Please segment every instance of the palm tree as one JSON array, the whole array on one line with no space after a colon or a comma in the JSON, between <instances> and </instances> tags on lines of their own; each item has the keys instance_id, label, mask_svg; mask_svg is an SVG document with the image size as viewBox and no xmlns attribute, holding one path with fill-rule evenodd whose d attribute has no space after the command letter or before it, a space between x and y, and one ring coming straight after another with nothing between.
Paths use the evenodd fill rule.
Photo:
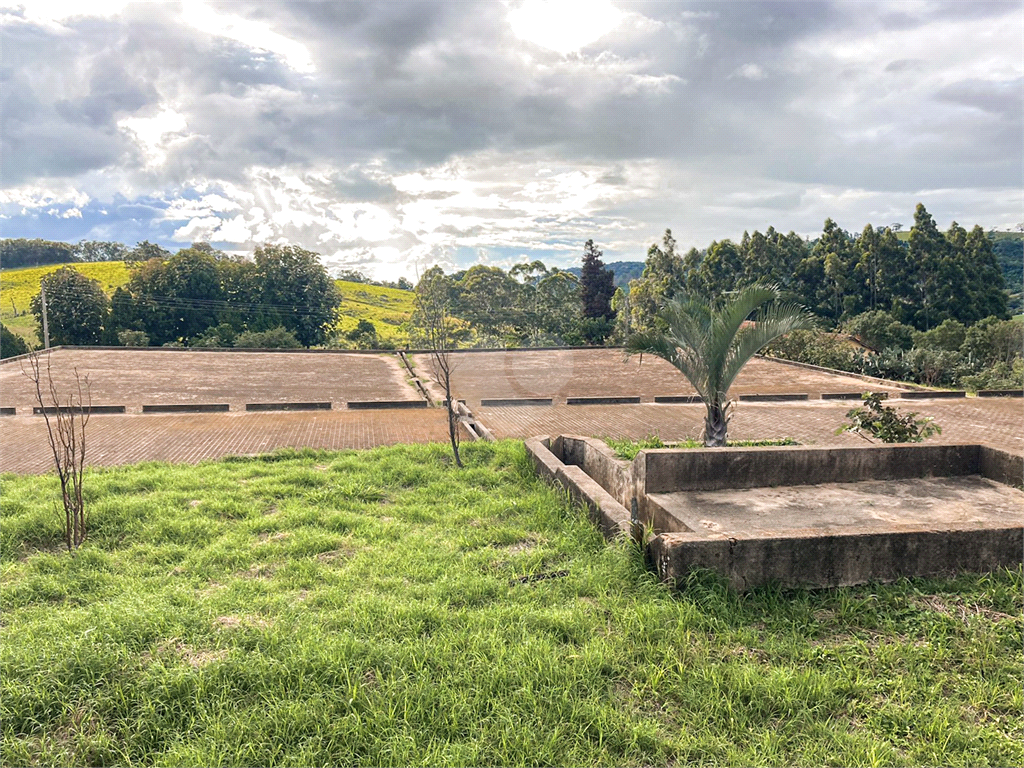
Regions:
<instances>
[{"instance_id":1,"label":"palm tree","mask_svg":"<svg viewBox=\"0 0 1024 768\"><path fill-rule=\"evenodd\" d=\"M744 365L759 351L774 340L795 330L813 327L813 316L799 305L780 301L780 290L776 285L754 284L741 289L724 301L715 303L696 298L673 299L666 302L659 315L667 326L667 331L653 330L635 334L627 340L626 355L649 353L662 358L677 368L693 385L703 400L707 409L703 443L707 447L725 447L730 404L727 398L728 390Z\"/></svg>"}]
</instances>

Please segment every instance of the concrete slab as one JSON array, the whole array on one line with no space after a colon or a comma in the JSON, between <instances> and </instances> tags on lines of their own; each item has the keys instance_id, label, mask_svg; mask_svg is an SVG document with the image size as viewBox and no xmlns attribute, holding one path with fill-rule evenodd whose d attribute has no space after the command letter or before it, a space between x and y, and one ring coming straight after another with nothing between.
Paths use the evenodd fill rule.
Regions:
<instances>
[{"instance_id":1,"label":"concrete slab","mask_svg":"<svg viewBox=\"0 0 1024 768\"><path fill-rule=\"evenodd\" d=\"M641 451L630 464L615 457L603 440L562 434L554 439L536 437L525 445L541 475L567 488L575 498L586 499L592 512L602 508L592 487L600 486L615 503L621 523L615 528L625 534L625 510L637 523L629 529L636 539L645 525L647 555L662 580L679 584L693 568L712 569L740 590L771 584L787 587L837 587L908 577L949 575L964 571L985 571L1020 564L1024 558L1024 456L983 445L909 445L849 448L732 448ZM837 476L857 482L828 482Z\"/></svg>"},{"instance_id":2,"label":"concrete slab","mask_svg":"<svg viewBox=\"0 0 1024 768\"><path fill-rule=\"evenodd\" d=\"M872 533L907 528L937 530L960 528L998 528L1021 524L1024 513L1024 492L977 475L956 477L940 477L799 486L766 487L703 492L697 491L649 495L649 501L684 526L673 530L705 531L734 537L755 535L774 536L783 533L824 534L857 532Z\"/></svg>"}]
</instances>

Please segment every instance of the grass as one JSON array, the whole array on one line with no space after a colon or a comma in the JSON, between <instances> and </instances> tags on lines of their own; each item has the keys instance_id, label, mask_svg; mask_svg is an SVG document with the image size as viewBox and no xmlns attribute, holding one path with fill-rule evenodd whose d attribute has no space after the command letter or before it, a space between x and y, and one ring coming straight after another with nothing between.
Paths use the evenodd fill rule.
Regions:
<instances>
[{"instance_id":1,"label":"grass","mask_svg":"<svg viewBox=\"0 0 1024 768\"><path fill-rule=\"evenodd\" d=\"M0 477L3 618L0 670L3 765L543 765L719 764L724 765L1017 765L1024 761L1021 684L1022 572L812 592L765 589L739 596L708 575L697 574L677 592L655 582L635 548L624 542L606 544L581 511L535 477L518 442L464 445L467 469L454 470L442 445L331 453L302 451L184 466L154 464L90 471L87 480L92 537L74 557L59 549L60 532L51 503L58 489L54 477Z\"/></svg>"},{"instance_id":2,"label":"grass","mask_svg":"<svg viewBox=\"0 0 1024 768\"><path fill-rule=\"evenodd\" d=\"M691 439L666 443L662 441L658 435L652 434L637 440L604 438L605 443L615 450L617 457L631 462L640 451L647 449L670 448L688 449L705 448L703 442ZM727 441L728 447L750 447L798 445L797 441L789 437L777 439L745 440Z\"/></svg>"},{"instance_id":3,"label":"grass","mask_svg":"<svg viewBox=\"0 0 1024 768\"><path fill-rule=\"evenodd\" d=\"M39 291L42 277L65 266L71 266L87 276L99 280L105 292L111 296L118 286L127 284L130 276L127 264L120 261L53 265L0 271L0 322L35 346L39 343L37 333L38 323L29 310L30 301ZM362 318L375 324L379 338L402 347L409 342L408 323L413 310L414 296L413 292L338 280L336 284L344 297L337 329L346 332L353 330Z\"/></svg>"},{"instance_id":4,"label":"grass","mask_svg":"<svg viewBox=\"0 0 1024 768\"><path fill-rule=\"evenodd\" d=\"M354 329L360 320L367 320L373 323L377 331L378 338L400 347L409 344L409 332L408 323L413 312L415 296L414 292L345 281L335 281L342 293L341 318L338 325L339 331L348 332Z\"/></svg>"}]
</instances>

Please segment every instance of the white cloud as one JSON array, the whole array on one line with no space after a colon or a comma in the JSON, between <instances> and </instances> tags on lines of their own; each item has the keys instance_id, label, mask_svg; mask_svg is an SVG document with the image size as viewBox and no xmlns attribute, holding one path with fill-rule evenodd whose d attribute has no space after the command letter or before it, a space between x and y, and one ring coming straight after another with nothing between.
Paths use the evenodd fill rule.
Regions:
<instances>
[{"instance_id":1,"label":"white cloud","mask_svg":"<svg viewBox=\"0 0 1024 768\"><path fill-rule=\"evenodd\" d=\"M522 39L563 54L574 52L599 39L614 29L625 15L606 0L525 0L521 5L509 12L508 20L515 34Z\"/></svg>"},{"instance_id":2,"label":"white cloud","mask_svg":"<svg viewBox=\"0 0 1024 768\"><path fill-rule=\"evenodd\" d=\"M754 81L764 80L767 76L762 67L754 63L746 63L735 70L729 77L737 77Z\"/></svg>"},{"instance_id":3,"label":"white cloud","mask_svg":"<svg viewBox=\"0 0 1024 768\"><path fill-rule=\"evenodd\" d=\"M167 159L168 150L173 146L187 139L190 134L186 133L188 125L184 115L165 105L161 109L159 113L151 117L138 116L125 118L118 121L117 125L133 137L146 157L147 166L153 167L162 165Z\"/></svg>"},{"instance_id":4,"label":"white cloud","mask_svg":"<svg viewBox=\"0 0 1024 768\"><path fill-rule=\"evenodd\" d=\"M316 68L307 48L301 43L274 31L267 23L254 21L239 16L221 13L200 0L185 0L183 7L183 19L190 25L204 32L234 40L259 51L266 51L277 55L290 67L297 72L305 74L314 72Z\"/></svg>"}]
</instances>

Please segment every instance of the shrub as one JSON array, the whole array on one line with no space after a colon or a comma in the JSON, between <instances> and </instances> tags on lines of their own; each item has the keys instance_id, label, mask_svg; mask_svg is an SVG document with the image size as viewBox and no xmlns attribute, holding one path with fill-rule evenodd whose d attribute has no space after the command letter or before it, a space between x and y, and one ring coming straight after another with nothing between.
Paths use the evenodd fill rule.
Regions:
<instances>
[{"instance_id":1,"label":"shrub","mask_svg":"<svg viewBox=\"0 0 1024 768\"><path fill-rule=\"evenodd\" d=\"M281 326L267 331L257 332L248 331L241 334L236 338L234 346L240 348L263 348L267 349L280 348L288 349L301 348L301 345L295 334Z\"/></svg>"},{"instance_id":2,"label":"shrub","mask_svg":"<svg viewBox=\"0 0 1024 768\"><path fill-rule=\"evenodd\" d=\"M861 372L864 365L864 355L839 336L835 334L812 330L800 330L791 333L773 342L765 348L764 354L785 359L851 372Z\"/></svg>"},{"instance_id":3,"label":"shrub","mask_svg":"<svg viewBox=\"0 0 1024 768\"><path fill-rule=\"evenodd\" d=\"M858 434L871 442L869 435L887 443L921 442L932 435L941 433L941 429L930 417L916 418L917 414L912 412L902 416L895 408L882 405L882 401L887 395L880 393L865 392L862 396L863 405L848 411L847 417L851 422L836 429L836 434L851 432Z\"/></svg>"},{"instance_id":4,"label":"shrub","mask_svg":"<svg viewBox=\"0 0 1024 768\"><path fill-rule=\"evenodd\" d=\"M862 313L852 318L845 324L846 332L856 337L864 344L876 350L883 350L889 348L907 349L911 347L914 331L913 327L902 323L895 319L889 312L879 310Z\"/></svg>"},{"instance_id":5,"label":"shrub","mask_svg":"<svg viewBox=\"0 0 1024 768\"><path fill-rule=\"evenodd\" d=\"M925 348L954 352L958 352L965 341L967 329L963 324L953 319L948 319L936 327L924 332L914 332L913 337L914 347Z\"/></svg>"},{"instance_id":6,"label":"shrub","mask_svg":"<svg viewBox=\"0 0 1024 768\"><path fill-rule=\"evenodd\" d=\"M0 358L6 358L28 353L30 350L28 344L19 336L15 334L0 323Z\"/></svg>"},{"instance_id":7,"label":"shrub","mask_svg":"<svg viewBox=\"0 0 1024 768\"><path fill-rule=\"evenodd\" d=\"M120 345L128 347L149 347L149 337L144 331L127 329L121 331L117 334L117 338Z\"/></svg>"}]
</instances>

